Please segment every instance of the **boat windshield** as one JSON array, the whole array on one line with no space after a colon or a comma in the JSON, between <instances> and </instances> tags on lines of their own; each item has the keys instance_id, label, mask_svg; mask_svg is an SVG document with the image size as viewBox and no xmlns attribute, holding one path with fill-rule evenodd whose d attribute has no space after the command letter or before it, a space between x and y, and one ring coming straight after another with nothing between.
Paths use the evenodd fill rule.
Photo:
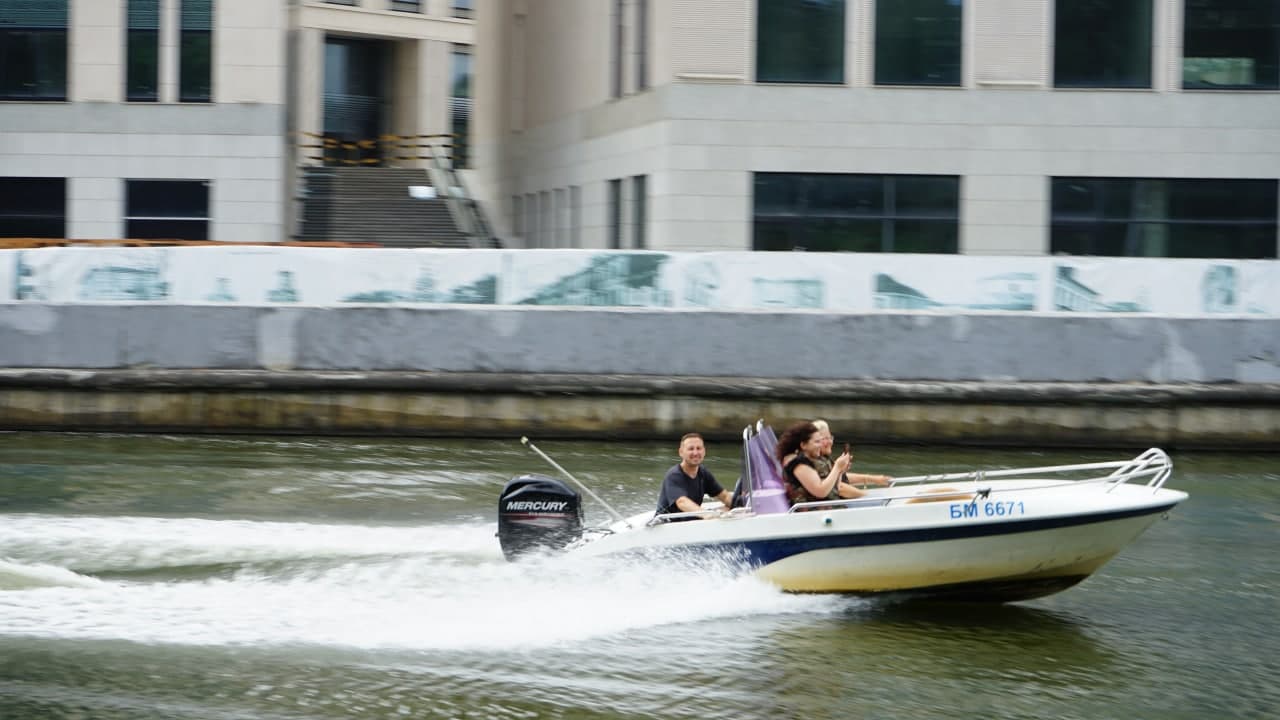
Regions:
<instances>
[{"instance_id":1,"label":"boat windshield","mask_svg":"<svg viewBox=\"0 0 1280 720\"><path fill-rule=\"evenodd\" d=\"M760 422L756 427L756 432L752 433L750 427L744 434L744 459L746 467L744 475L749 475L751 480L749 506L757 514L787 513L790 507L787 498L780 468L774 456L778 440L771 427Z\"/></svg>"}]
</instances>

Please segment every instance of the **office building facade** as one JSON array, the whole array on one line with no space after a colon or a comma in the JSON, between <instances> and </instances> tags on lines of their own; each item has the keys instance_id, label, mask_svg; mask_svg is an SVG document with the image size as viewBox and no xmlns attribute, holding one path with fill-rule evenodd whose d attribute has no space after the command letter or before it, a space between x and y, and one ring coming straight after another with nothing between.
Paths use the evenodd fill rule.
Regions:
<instances>
[{"instance_id":1,"label":"office building facade","mask_svg":"<svg viewBox=\"0 0 1280 720\"><path fill-rule=\"evenodd\" d=\"M276 242L290 238L297 224L300 167L306 164L318 137L375 148L363 159L382 164L378 139L391 134L466 133L470 112L470 47L474 31L470 0L0 0L0 238L161 239Z\"/></svg>"},{"instance_id":2,"label":"office building facade","mask_svg":"<svg viewBox=\"0 0 1280 720\"><path fill-rule=\"evenodd\" d=\"M1030 0L481 0L477 32L476 174L493 222L512 246L688 250L791 250L1032 255L1051 253L1118 256L1276 258L1280 162L1280 5L1272 0L1101 0L1085 3Z\"/></svg>"}]
</instances>

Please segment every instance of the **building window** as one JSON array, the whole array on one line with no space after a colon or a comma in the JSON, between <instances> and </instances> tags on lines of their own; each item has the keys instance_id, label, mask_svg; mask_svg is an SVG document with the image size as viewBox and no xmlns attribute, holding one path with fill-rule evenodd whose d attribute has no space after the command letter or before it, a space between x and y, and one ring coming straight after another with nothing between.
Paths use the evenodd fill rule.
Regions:
<instances>
[{"instance_id":1,"label":"building window","mask_svg":"<svg viewBox=\"0 0 1280 720\"><path fill-rule=\"evenodd\" d=\"M21 238L66 238L66 178L0 177L0 237Z\"/></svg>"},{"instance_id":2,"label":"building window","mask_svg":"<svg viewBox=\"0 0 1280 720\"><path fill-rule=\"evenodd\" d=\"M875 82L881 85L912 85L959 86L961 81L962 26L962 0L894 0L876 3Z\"/></svg>"},{"instance_id":3,"label":"building window","mask_svg":"<svg viewBox=\"0 0 1280 720\"><path fill-rule=\"evenodd\" d=\"M512 213L511 218L513 235L517 237L524 237L524 231L523 202L523 197L519 195L513 195L511 199L512 201Z\"/></svg>"},{"instance_id":4,"label":"building window","mask_svg":"<svg viewBox=\"0 0 1280 720\"><path fill-rule=\"evenodd\" d=\"M420 0L390 0L390 9L393 11L415 13L421 13L422 11Z\"/></svg>"},{"instance_id":5,"label":"building window","mask_svg":"<svg viewBox=\"0 0 1280 720\"><path fill-rule=\"evenodd\" d=\"M622 249L622 179L613 179L608 181L608 248L613 249Z\"/></svg>"},{"instance_id":6,"label":"building window","mask_svg":"<svg viewBox=\"0 0 1280 720\"><path fill-rule=\"evenodd\" d=\"M0 100L45 101L66 101L68 49L67 36L68 0L0 0Z\"/></svg>"},{"instance_id":7,"label":"building window","mask_svg":"<svg viewBox=\"0 0 1280 720\"><path fill-rule=\"evenodd\" d=\"M568 191L563 188L559 188L554 191L555 217L555 234L557 247L568 247L571 230L569 224Z\"/></svg>"},{"instance_id":8,"label":"building window","mask_svg":"<svg viewBox=\"0 0 1280 720\"><path fill-rule=\"evenodd\" d=\"M571 186L569 189L570 217L570 224L569 247L576 248L582 247L581 238L581 209L582 205L581 196L581 190L579 186Z\"/></svg>"},{"instance_id":9,"label":"building window","mask_svg":"<svg viewBox=\"0 0 1280 720\"><path fill-rule=\"evenodd\" d=\"M162 239L209 240L209 182L204 180L126 180L126 236L131 239Z\"/></svg>"},{"instance_id":10,"label":"building window","mask_svg":"<svg viewBox=\"0 0 1280 720\"><path fill-rule=\"evenodd\" d=\"M556 241L554 234L554 212L552 206L551 192L543 190L539 195L539 217L540 225L539 229L540 247L549 248L555 247Z\"/></svg>"},{"instance_id":11,"label":"building window","mask_svg":"<svg viewBox=\"0 0 1280 720\"><path fill-rule=\"evenodd\" d=\"M179 102L210 102L212 98L212 36L214 0L181 0L180 29Z\"/></svg>"},{"instance_id":12,"label":"building window","mask_svg":"<svg viewBox=\"0 0 1280 720\"><path fill-rule=\"evenodd\" d=\"M537 247L538 240L537 233L537 195L534 193L529 193L525 195L525 222L524 226L525 232L525 247Z\"/></svg>"},{"instance_id":13,"label":"building window","mask_svg":"<svg viewBox=\"0 0 1280 720\"><path fill-rule=\"evenodd\" d=\"M1274 0L1186 0L1184 28L1183 87L1190 89L1280 89L1280 4Z\"/></svg>"},{"instance_id":14,"label":"building window","mask_svg":"<svg viewBox=\"0 0 1280 720\"><path fill-rule=\"evenodd\" d=\"M754 173L754 250L783 250L939 253L958 252L959 206L959 177L947 176L768 173Z\"/></svg>"},{"instance_id":15,"label":"building window","mask_svg":"<svg viewBox=\"0 0 1280 720\"><path fill-rule=\"evenodd\" d=\"M611 64L611 98L621 98L623 93L623 59L624 55L623 44L625 35L624 20L624 0L613 0L611 12L611 37L612 41Z\"/></svg>"},{"instance_id":16,"label":"building window","mask_svg":"<svg viewBox=\"0 0 1280 720\"><path fill-rule=\"evenodd\" d=\"M127 13L127 45L126 100L131 101L158 101L159 20L160 16L159 0L128 0Z\"/></svg>"},{"instance_id":17,"label":"building window","mask_svg":"<svg viewBox=\"0 0 1280 720\"><path fill-rule=\"evenodd\" d=\"M458 168L465 168L469 166L469 132L472 103L471 93L472 71L472 57L469 46L455 44L453 54L453 65L451 87L451 131L453 135L453 167Z\"/></svg>"},{"instance_id":18,"label":"building window","mask_svg":"<svg viewBox=\"0 0 1280 720\"><path fill-rule=\"evenodd\" d=\"M1051 252L1079 255L1213 258L1276 258L1277 245L1277 180L1099 178L1059 177L1051 179Z\"/></svg>"},{"instance_id":19,"label":"building window","mask_svg":"<svg viewBox=\"0 0 1280 720\"><path fill-rule=\"evenodd\" d=\"M634 53L635 57L635 68L636 92L648 89L648 74L647 70L648 56L648 19L649 5L648 0L635 0L636 4L636 37Z\"/></svg>"},{"instance_id":20,"label":"building window","mask_svg":"<svg viewBox=\"0 0 1280 720\"><path fill-rule=\"evenodd\" d=\"M452 7L452 13L454 18L472 18L474 14L473 0L453 0Z\"/></svg>"},{"instance_id":21,"label":"building window","mask_svg":"<svg viewBox=\"0 0 1280 720\"><path fill-rule=\"evenodd\" d=\"M839 84L844 82L845 20L845 0L758 0L757 9L756 77L758 82Z\"/></svg>"},{"instance_id":22,"label":"building window","mask_svg":"<svg viewBox=\"0 0 1280 720\"><path fill-rule=\"evenodd\" d=\"M643 249L647 247L647 176L641 175L632 177L632 248Z\"/></svg>"},{"instance_id":23,"label":"building window","mask_svg":"<svg viewBox=\"0 0 1280 720\"><path fill-rule=\"evenodd\" d=\"M1054 83L1058 87L1150 88L1152 80L1152 0L1075 0L1055 2Z\"/></svg>"}]
</instances>

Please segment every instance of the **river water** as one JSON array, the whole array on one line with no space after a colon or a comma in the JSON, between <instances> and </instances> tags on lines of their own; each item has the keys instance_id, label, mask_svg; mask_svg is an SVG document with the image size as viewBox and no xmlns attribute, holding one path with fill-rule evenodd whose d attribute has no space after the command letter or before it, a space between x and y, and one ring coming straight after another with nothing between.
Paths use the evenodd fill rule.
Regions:
<instances>
[{"instance_id":1,"label":"river water","mask_svg":"<svg viewBox=\"0 0 1280 720\"><path fill-rule=\"evenodd\" d=\"M709 560L661 565L553 559L507 564L494 538L497 492L513 473L554 471L514 441L387 440L0 433L0 717L5 720L507 718L1272 718L1280 707L1280 455L1175 454L1172 486L1192 496L1087 582L1054 596L1014 605L908 605L871 599L788 595ZM539 446L625 514L651 508L660 476L676 459L671 444L546 442ZM901 474L1119 459L1116 453L867 447L855 450L857 468ZM707 466L728 484L737 476L737 447L712 442ZM587 499L589 524L608 518Z\"/></svg>"}]
</instances>

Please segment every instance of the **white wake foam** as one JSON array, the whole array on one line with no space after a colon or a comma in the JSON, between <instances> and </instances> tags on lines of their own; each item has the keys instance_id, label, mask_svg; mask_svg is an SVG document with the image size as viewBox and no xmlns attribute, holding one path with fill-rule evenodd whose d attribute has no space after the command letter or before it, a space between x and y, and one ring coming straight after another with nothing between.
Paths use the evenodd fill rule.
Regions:
<instances>
[{"instance_id":1,"label":"white wake foam","mask_svg":"<svg viewBox=\"0 0 1280 720\"><path fill-rule=\"evenodd\" d=\"M840 605L824 597L787 595L712 557L687 561L556 557L509 563L502 559L491 524L401 528L140 518L82 519L30 517L0 531L0 545L26 567L37 566L16 546L66 567L164 568L169 565L268 558L287 562L248 564L234 573L193 579L157 571L112 582L66 583L0 595L0 634L199 645L311 645L411 651L433 649L504 650L552 646L603 637L620 637L675 623L715 623L726 618L756 615L839 612ZM92 580L52 566L50 576Z\"/></svg>"},{"instance_id":2,"label":"white wake foam","mask_svg":"<svg viewBox=\"0 0 1280 720\"><path fill-rule=\"evenodd\" d=\"M133 571L184 566L317 559L336 559L388 555L440 554L495 558L500 555L490 527L485 533L481 525L459 526L406 527L214 520L191 518L120 517L55 517L17 514L0 523L0 545L9 556L92 573Z\"/></svg>"},{"instance_id":3,"label":"white wake foam","mask_svg":"<svg viewBox=\"0 0 1280 720\"><path fill-rule=\"evenodd\" d=\"M9 590L20 590L45 587L95 587L101 584L99 580L79 574L61 567L45 564L26 564L0 559L0 591Z\"/></svg>"}]
</instances>

